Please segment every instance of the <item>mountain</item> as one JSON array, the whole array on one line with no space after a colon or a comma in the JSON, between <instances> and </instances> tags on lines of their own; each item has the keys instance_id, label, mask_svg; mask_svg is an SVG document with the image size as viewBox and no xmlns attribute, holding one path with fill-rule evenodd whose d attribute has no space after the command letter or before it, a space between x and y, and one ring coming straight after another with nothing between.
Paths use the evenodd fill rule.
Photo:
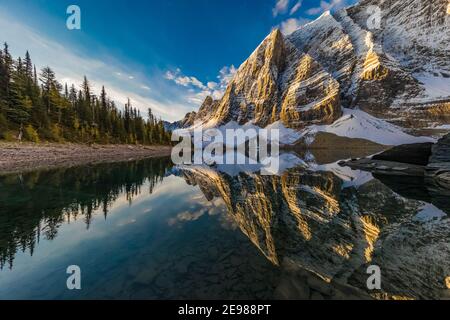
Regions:
<instances>
[{"instance_id":1,"label":"mountain","mask_svg":"<svg viewBox=\"0 0 450 320\"><path fill-rule=\"evenodd\" d=\"M450 123L450 17L447 13L448 0L363 0L358 4L334 13L326 12L316 20L301 27L287 38L278 30L273 30L244 63L240 67L228 86L222 100L214 101L208 96L198 113L190 115L181 122L186 127L198 121L209 127L216 127L234 121L242 125L249 122L262 128L279 121L284 126L302 132L312 126L327 126L335 124L349 109L358 110L363 119L379 118L391 132L401 130L416 135L426 129ZM369 29L371 15L369 6L379 6L382 16L380 29Z\"/></svg>"},{"instance_id":2,"label":"mountain","mask_svg":"<svg viewBox=\"0 0 450 320\"><path fill-rule=\"evenodd\" d=\"M197 113L193 111L188 113L187 113L183 119L175 122L169 123L171 122L164 121L163 124L166 131L174 131L174 130L187 128L193 125L197 114Z\"/></svg>"},{"instance_id":3,"label":"mountain","mask_svg":"<svg viewBox=\"0 0 450 320\"><path fill-rule=\"evenodd\" d=\"M198 121L198 119L202 119L207 117L208 115L213 113L217 107L218 101L212 100L214 99L208 95L197 113L194 111L187 113L183 119L172 123L165 121L164 123L165 129L169 131L173 131L177 129L185 129L190 127L194 125L195 121Z\"/></svg>"}]
</instances>

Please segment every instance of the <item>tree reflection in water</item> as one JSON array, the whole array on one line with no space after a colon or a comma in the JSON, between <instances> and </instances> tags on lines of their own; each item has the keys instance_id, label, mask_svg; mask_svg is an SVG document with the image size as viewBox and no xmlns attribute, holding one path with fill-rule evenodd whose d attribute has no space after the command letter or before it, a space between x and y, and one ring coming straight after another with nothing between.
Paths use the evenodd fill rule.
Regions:
<instances>
[{"instance_id":1,"label":"tree reflection in water","mask_svg":"<svg viewBox=\"0 0 450 320\"><path fill-rule=\"evenodd\" d=\"M90 225L95 211L101 210L106 219L109 208L121 194L126 194L126 199L131 203L136 196L142 192L141 187L147 183L151 194L155 186L162 181L166 173L172 166L170 158L156 158L142 161L138 161L59 169L48 171L40 171L17 175L11 175L0 177L0 267L7 265L12 268L16 252L29 250L32 256L36 245L43 238L50 240L56 238L59 226L72 220L83 219L87 229Z\"/></svg>"}]
</instances>

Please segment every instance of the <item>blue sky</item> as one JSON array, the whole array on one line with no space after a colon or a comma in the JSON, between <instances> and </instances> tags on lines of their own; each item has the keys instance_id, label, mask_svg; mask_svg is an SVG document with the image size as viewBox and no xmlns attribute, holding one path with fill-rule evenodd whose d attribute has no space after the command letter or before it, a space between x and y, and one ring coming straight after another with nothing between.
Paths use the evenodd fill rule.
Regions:
<instances>
[{"instance_id":1,"label":"blue sky","mask_svg":"<svg viewBox=\"0 0 450 320\"><path fill-rule=\"evenodd\" d=\"M150 106L158 116L171 121L179 119L188 111L196 110L207 94L219 98L236 68L246 59L274 27L280 27L284 33L289 33L302 24L317 17L328 9L334 10L355 2L355 0L330 0L326 1L304 0L169 0L162 1L121 0L0 0L0 42L7 41L13 54L23 56L27 48L38 67L49 65L54 68L60 81L78 85L85 74L97 91L103 83L111 96L121 105L129 96L133 104L143 110ZM66 29L67 7L74 4L81 8L81 30L70 30Z\"/></svg>"}]
</instances>

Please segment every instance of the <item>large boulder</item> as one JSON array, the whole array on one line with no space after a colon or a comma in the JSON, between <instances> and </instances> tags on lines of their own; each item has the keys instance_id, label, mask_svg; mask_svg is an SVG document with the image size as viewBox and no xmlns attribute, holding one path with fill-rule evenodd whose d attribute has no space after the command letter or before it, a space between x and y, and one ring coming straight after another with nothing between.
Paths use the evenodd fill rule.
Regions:
<instances>
[{"instance_id":1,"label":"large boulder","mask_svg":"<svg viewBox=\"0 0 450 320\"><path fill-rule=\"evenodd\" d=\"M450 134L448 134L438 141L438 143L433 146L432 151L432 156L431 154L430 159L429 163L430 167L441 168L450 170Z\"/></svg>"},{"instance_id":2,"label":"large boulder","mask_svg":"<svg viewBox=\"0 0 450 320\"><path fill-rule=\"evenodd\" d=\"M434 179L437 184L442 187L450 189L450 134L448 134L438 141L438 143L433 146L432 151L427 169L428 176Z\"/></svg>"},{"instance_id":3,"label":"large boulder","mask_svg":"<svg viewBox=\"0 0 450 320\"><path fill-rule=\"evenodd\" d=\"M386 151L373 157L373 160L379 160L404 163L418 165L427 166L429 162L430 157L432 154L433 143L420 143L418 144L413 144L403 145L397 146Z\"/></svg>"}]
</instances>

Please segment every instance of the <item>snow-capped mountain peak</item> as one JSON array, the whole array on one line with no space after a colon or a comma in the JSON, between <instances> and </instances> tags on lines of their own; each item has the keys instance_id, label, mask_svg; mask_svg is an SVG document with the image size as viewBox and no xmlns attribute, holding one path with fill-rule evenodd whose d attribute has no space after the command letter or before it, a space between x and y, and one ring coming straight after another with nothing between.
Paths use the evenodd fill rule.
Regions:
<instances>
[{"instance_id":1,"label":"snow-capped mountain peak","mask_svg":"<svg viewBox=\"0 0 450 320\"><path fill-rule=\"evenodd\" d=\"M207 100L197 114L184 125L189 126L196 122L206 123L210 126L220 126L232 121L242 125L249 122L261 127L279 122L287 128L301 131L313 126L330 126L343 115L344 108L357 109L373 117L412 131L450 123L450 19L447 13L448 0L409 0L407 6L403 0L362 0L358 4L334 13L327 11L314 21L303 26L286 38L275 28L240 67L228 87L222 99L218 101ZM369 28L373 13L372 7L380 8L380 28Z\"/></svg>"}]
</instances>

